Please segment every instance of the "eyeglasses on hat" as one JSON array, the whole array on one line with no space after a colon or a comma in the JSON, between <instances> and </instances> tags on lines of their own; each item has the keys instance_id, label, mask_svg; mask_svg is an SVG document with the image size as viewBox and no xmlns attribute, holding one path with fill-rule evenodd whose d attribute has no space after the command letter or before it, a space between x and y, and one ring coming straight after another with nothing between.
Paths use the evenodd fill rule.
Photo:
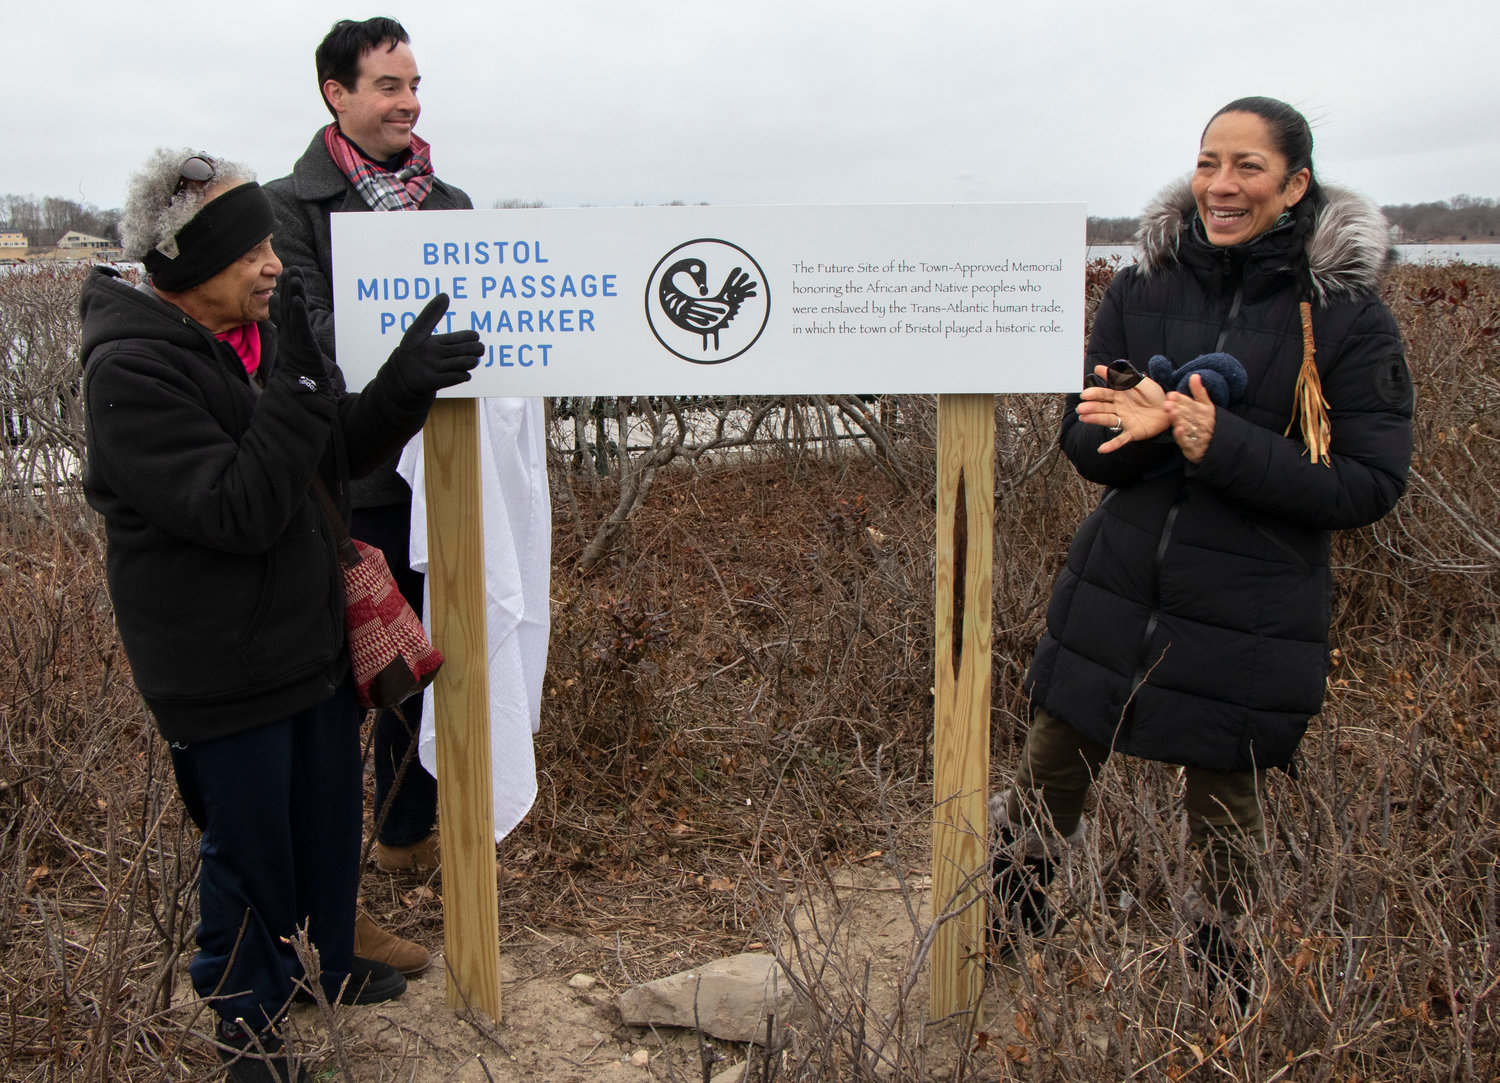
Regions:
<instances>
[{"instance_id":1,"label":"eyeglasses on hat","mask_svg":"<svg viewBox=\"0 0 1500 1083\"><path fill-rule=\"evenodd\" d=\"M180 168L178 181L172 195L174 199L190 185L205 185L216 176L216 164L212 158L204 155L195 155L185 159Z\"/></svg>"}]
</instances>

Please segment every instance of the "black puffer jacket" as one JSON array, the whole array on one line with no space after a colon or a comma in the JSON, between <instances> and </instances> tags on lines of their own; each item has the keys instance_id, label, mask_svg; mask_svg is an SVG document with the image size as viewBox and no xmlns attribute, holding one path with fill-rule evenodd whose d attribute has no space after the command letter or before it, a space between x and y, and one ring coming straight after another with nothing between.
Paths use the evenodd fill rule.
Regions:
<instances>
[{"instance_id":1,"label":"black puffer jacket","mask_svg":"<svg viewBox=\"0 0 1500 1083\"><path fill-rule=\"evenodd\" d=\"M1303 349L1289 225L1236 248L1215 248L1201 238L1190 188L1185 181L1167 189L1143 221L1139 263L1118 274L1099 310L1087 352L1087 367L1124 357L1143 370L1152 354L1165 354L1176 367L1217 349L1239 358L1250 378L1242 400L1218 412L1210 445L1200 464L1188 464L1168 434L1101 455L1106 429L1078 422L1070 404L1058 440L1083 477L1107 486L1098 506L1077 531L1048 607L1047 628L1025 682L1032 701L1100 743L1140 757L1218 770L1287 767L1324 694L1331 595L1329 531L1371 523L1389 511L1404 490L1411 449L1412 390L1397 326L1374 292L1389 249L1384 219L1362 198L1334 189L1306 246L1317 290L1313 318L1317 364L1332 426L1331 465L1312 464L1299 438L1287 436Z\"/></svg>"},{"instance_id":2,"label":"black puffer jacket","mask_svg":"<svg viewBox=\"0 0 1500 1083\"><path fill-rule=\"evenodd\" d=\"M87 454L83 477L87 501L106 518L108 580L118 625L135 680L168 741L200 741L261 725L319 702L330 695L347 670L339 571L331 534L309 486L316 472L344 504L349 474L370 469L419 429L432 398L401 396L390 380L376 379L363 395L334 395L331 379L314 391L276 370L276 328L261 323L263 391L248 376L233 350L179 310L103 268L88 278L81 295Z\"/></svg>"}]
</instances>

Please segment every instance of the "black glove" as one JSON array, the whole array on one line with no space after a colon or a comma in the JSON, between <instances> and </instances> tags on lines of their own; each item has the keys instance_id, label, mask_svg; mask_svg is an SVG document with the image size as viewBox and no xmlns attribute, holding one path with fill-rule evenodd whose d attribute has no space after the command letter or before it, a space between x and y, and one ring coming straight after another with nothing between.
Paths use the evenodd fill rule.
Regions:
<instances>
[{"instance_id":1,"label":"black glove","mask_svg":"<svg viewBox=\"0 0 1500 1083\"><path fill-rule=\"evenodd\" d=\"M279 290L280 310L275 322L280 335L279 350L275 374L283 374L311 392L331 391L328 365L314 336L307 310L305 286L301 270L294 267L286 271Z\"/></svg>"},{"instance_id":2,"label":"black glove","mask_svg":"<svg viewBox=\"0 0 1500 1083\"><path fill-rule=\"evenodd\" d=\"M403 336L400 344L390 355L382 369L389 371L402 391L413 396L429 396L439 390L470 380L470 370L476 367L484 349L477 331L460 331L435 335L431 334L449 307L448 294L438 293L426 306Z\"/></svg>"},{"instance_id":3,"label":"black glove","mask_svg":"<svg viewBox=\"0 0 1500 1083\"><path fill-rule=\"evenodd\" d=\"M1092 371L1086 374L1084 384L1085 388L1104 386L1117 391L1129 390L1139 384L1146 374L1136 369L1129 360L1119 359L1108 363L1106 377L1102 379Z\"/></svg>"}]
</instances>

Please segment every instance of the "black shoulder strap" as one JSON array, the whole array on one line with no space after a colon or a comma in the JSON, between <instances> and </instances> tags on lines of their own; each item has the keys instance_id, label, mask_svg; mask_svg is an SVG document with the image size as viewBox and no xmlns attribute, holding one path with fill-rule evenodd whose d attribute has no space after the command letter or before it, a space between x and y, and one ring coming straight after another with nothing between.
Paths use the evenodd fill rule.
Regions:
<instances>
[{"instance_id":1,"label":"black shoulder strap","mask_svg":"<svg viewBox=\"0 0 1500 1083\"><path fill-rule=\"evenodd\" d=\"M331 495L320 477L315 475L313 479L312 486L318 497L320 505L335 537L341 562L347 568L353 568L361 562L360 555L355 545Z\"/></svg>"}]
</instances>

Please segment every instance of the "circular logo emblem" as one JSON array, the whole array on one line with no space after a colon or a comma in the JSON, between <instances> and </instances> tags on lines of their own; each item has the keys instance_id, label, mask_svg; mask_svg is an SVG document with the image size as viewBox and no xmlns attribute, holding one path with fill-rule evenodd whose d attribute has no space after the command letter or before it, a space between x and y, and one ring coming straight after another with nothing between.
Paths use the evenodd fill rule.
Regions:
<instances>
[{"instance_id":1,"label":"circular logo emblem","mask_svg":"<svg viewBox=\"0 0 1500 1083\"><path fill-rule=\"evenodd\" d=\"M645 306L648 323L659 342L674 355L697 364L718 364L735 358L753 346L765 328L770 312L769 289L764 272L754 258L742 248L727 241L705 238L690 241L673 248L658 262L646 285Z\"/></svg>"},{"instance_id":2,"label":"circular logo emblem","mask_svg":"<svg viewBox=\"0 0 1500 1083\"><path fill-rule=\"evenodd\" d=\"M1394 406L1405 405L1411 396L1411 383L1403 354L1394 354L1380 362L1376 369L1377 393L1386 404Z\"/></svg>"}]
</instances>

